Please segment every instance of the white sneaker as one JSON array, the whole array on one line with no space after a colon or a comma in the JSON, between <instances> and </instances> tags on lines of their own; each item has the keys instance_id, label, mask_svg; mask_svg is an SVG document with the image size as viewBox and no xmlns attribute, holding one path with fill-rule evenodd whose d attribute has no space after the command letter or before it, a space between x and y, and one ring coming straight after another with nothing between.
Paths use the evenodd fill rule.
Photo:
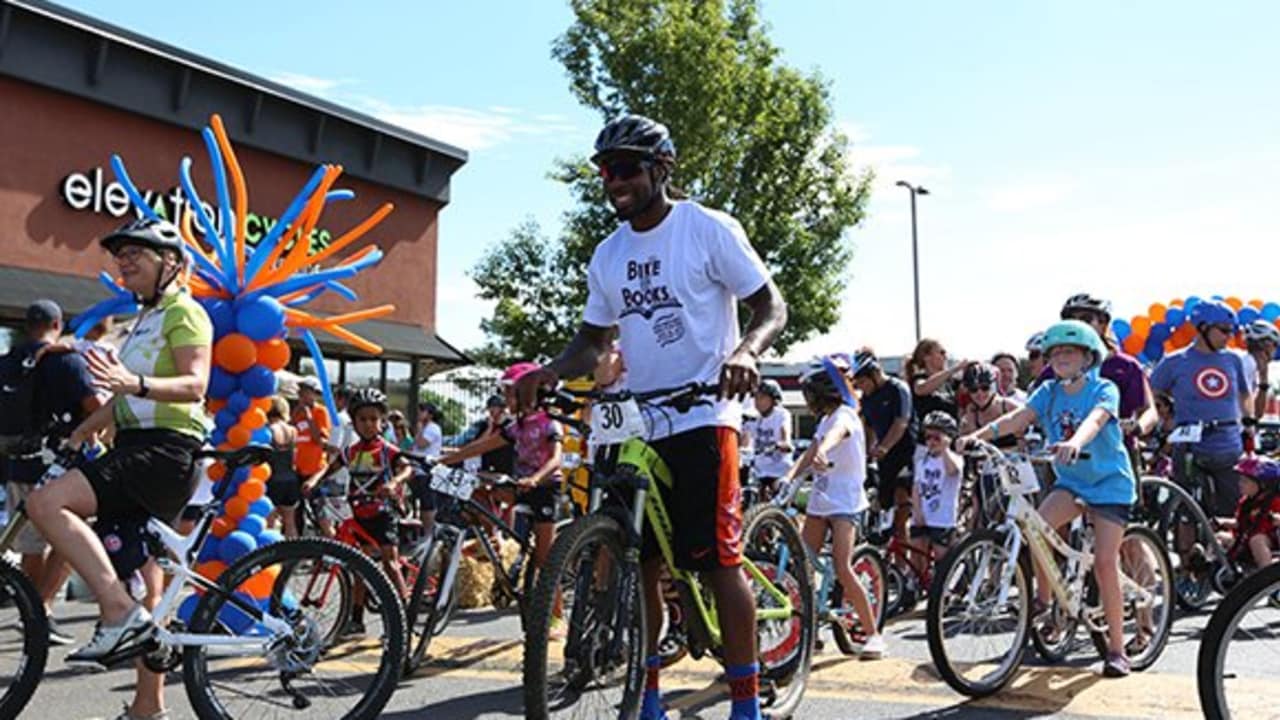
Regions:
<instances>
[{"instance_id":1,"label":"white sneaker","mask_svg":"<svg viewBox=\"0 0 1280 720\"><path fill-rule=\"evenodd\" d=\"M135 606L120 624L109 625L99 622L89 643L68 655L65 661L73 663L99 663L103 658L119 652L144 641L155 632L155 626L148 611L139 605Z\"/></svg>"},{"instance_id":2,"label":"white sneaker","mask_svg":"<svg viewBox=\"0 0 1280 720\"><path fill-rule=\"evenodd\" d=\"M887 652L887 646L882 634L877 634L867 638L859 655L859 660L878 660L885 656Z\"/></svg>"}]
</instances>

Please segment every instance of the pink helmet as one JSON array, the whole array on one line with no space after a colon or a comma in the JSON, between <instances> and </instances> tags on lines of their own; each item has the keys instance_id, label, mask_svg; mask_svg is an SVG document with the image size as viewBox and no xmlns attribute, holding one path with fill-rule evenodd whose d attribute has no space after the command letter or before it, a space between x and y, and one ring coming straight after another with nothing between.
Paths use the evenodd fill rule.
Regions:
<instances>
[{"instance_id":1,"label":"pink helmet","mask_svg":"<svg viewBox=\"0 0 1280 720\"><path fill-rule=\"evenodd\" d=\"M541 365L531 362L518 362L508 367L503 373L500 379L500 384L505 385L513 385L521 378L530 373L541 369Z\"/></svg>"},{"instance_id":2,"label":"pink helmet","mask_svg":"<svg viewBox=\"0 0 1280 720\"><path fill-rule=\"evenodd\" d=\"M1254 480L1265 488L1274 488L1280 480L1280 463L1270 458L1250 455L1245 457L1235 465L1234 470L1238 473Z\"/></svg>"}]
</instances>

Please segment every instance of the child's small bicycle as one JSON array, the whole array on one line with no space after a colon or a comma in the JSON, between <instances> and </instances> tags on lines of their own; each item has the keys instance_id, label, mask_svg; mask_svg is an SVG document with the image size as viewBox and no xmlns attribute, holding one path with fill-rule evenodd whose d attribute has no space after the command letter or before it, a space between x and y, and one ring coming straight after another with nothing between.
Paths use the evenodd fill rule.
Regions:
<instances>
[{"instance_id":1,"label":"child's small bicycle","mask_svg":"<svg viewBox=\"0 0 1280 720\"><path fill-rule=\"evenodd\" d=\"M956 691L969 696L988 696L1006 686L1021 665L1029 633L1046 631L1032 622L1033 591L1032 556L1046 571L1056 605L1046 626L1073 633L1076 622L1088 629L1098 653L1105 655L1107 625L1091 573L1093 536L1087 523L1078 550L1073 548L1042 517L1027 498L1040 489L1032 462L1052 462L1052 455L1006 456L990 443L977 443L971 452L998 467L1002 486L1009 499L1005 522L995 528L976 531L957 544L940 562L931 587L927 618L927 631L931 658L944 680ZM1147 527L1128 526L1120 548L1120 579L1124 602L1126 647L1133 670L1144 670L1157 660L1167 640L1173 617L1173 579L1169 559L1160 540ZM1066 559L1065 568L1056 561L1055 553Z\"/></svg>"}]
</instances>

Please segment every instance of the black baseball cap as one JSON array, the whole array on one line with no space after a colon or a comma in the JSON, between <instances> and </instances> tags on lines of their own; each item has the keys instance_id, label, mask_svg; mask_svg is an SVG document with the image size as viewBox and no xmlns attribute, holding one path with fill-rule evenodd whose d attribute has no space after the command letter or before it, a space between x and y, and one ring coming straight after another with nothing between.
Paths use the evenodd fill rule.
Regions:
<instances>
[{"instance_id":1,"label":"black baseball cap","mask_svg":"<svg viewBox=\"0 0 1280 720\"><path fill-rule=\"evenodd\" d=\"M506 402L502 396L496 394L488 397L486 404L486 408L502 407L505 408Z\"/></svg>"},{"instance_id":2,"label":"black baseball cap","mask_svg":"<svg viewBox=\"0 0 1280 720\"><path fill-rule=\"evenodd\" d=\"M42 327L61 322L64 316L60 307L55 301L47 299L40 299L28 306L25 316L27 327Z\"/></svg>"}]
</instances>

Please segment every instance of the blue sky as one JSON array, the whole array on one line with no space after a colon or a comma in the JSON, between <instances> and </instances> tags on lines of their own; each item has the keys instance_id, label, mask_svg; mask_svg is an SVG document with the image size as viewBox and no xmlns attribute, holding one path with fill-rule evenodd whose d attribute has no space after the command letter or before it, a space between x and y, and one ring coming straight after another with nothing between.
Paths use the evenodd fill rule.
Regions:
<instances>
[{"instance_id":1,"label":"blue sky","mask_svg":"<svg viewBox=\"0 0 1280 720\"><path fill-rule=\"evenodd\" d=\"M1273 277L1280 226L1275 198L1280 182L1280 94L1274 91L1280 54L1272 29L1280 25L1280 4L1261 2L974 2L872 3L764 0L763 14L787 64L819 71L831 81L836 120L854 138L853 161L879 173L867 221L849 234L857 249L838 327L792 351L793 357L869 343L886 353L906 352L913 339L910 231L906 192L892 185L898 178L925 185L934 194L919 201L923 326L956 354L974 356L1021 346L1028 335L1052 321L1064 297L1083 290L1111 297L1122 315L1174 297L1220 293L1280 301ZM554 158L587 151L601 119L574 103L561 68L550 58L550 43L572 20L562 2L269 2L174 3L70 1L76 9L468 148L473 160L454 178L453 201L441 216L440 233L440 334L464 348L483 341L477 323L487 310L464 275L486 246L528 216L553 229L569 203L567 192L544 177Z\"/></svg>"}]
</instances>

